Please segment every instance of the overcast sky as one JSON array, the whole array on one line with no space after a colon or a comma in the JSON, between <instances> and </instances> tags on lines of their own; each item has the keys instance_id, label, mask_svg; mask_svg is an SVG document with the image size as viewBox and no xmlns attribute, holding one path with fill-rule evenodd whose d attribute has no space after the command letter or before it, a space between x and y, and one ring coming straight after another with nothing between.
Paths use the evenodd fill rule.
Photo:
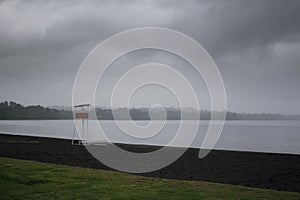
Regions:
<instances>
[{"instance_id":1,"label":"overcast sky","mask_svg":"<svg viewBox=\"0 0 300 200\"><path fill-rule=\"evenodd\" d=\"M229 0L185 1L181 0L157 1L140 1L136 0L124 1L48 0L14 0L0 2L0 100L13 100L26 105L31 104L54 105L71 105L72 99L72 89L76 73L85 56L100 42L112 35L128 29L149 26L154 26L174 29L184 33L198 41L208 52L217 64L224 80L228 101L228 109L232 111L245 112L300 113L300 0ZM168 53L154 50L146 50L139 52L132 53L117 60L106 75L106 82L99 86L99 105L105 105L109 103L105 91L109 91L114 82L131 66L149 62L157 62L172 65L188 77L200 98L203 98L203 108L209 108L209 101L205 85L201 79L193 74L188 63L177 57ZM168 92L156 87L144 88L144 92L137 92L132 101L132 105L139 106L155 103L161 103L165 105L177 105L173 97Z\"/></svg>"}]
</instances>

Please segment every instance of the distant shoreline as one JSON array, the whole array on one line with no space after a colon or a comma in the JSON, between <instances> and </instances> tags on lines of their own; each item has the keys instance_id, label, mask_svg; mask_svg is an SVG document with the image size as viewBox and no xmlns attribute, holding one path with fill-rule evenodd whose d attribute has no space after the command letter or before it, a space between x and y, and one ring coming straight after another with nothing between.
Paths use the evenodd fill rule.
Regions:
<instances>
[{"instance_id":1,"label":"distant shoreline","mask_svg":"<svg viewBox=\"0 0 300 200\"><path fill-rule=\"evenodd\" d=\"M89 119L89 120L108 121L195 121L208 122L213 120L195 119L168 119L164 120L160 119ZM300 121L300 119L240 119L230 120L226 119L225 122L228 121ZM56 120L54 121L63 120L74 120L74 118L69 119L65 119L61 118L63 119L0 119L0 121L39 121ZM215 120L213 121L217 121L219 120Z\"/></svg>"},{"instance_id":2,"label":"distant shoreline","mask_svg":"<svg viewBox=\"0 0 300 200\"><path fill-rule=\"evenodd\" d=\"M211 120L211 112L206 110L197 111L191 108L182 108L182 109L170 107L165 107L166 116L159 110L151 111L151 119L149 113L149 108L117 108L113 109L107 108L101 108L97 107L95 112L90 112L89 119L108 120L132 120L136 121L145 120L199 120L203 121ZM45 107L39 105L25 106L15 102L6 102L0 102L0 120L62 120L73 119L73 113L71 110L67 110L55 108L51 108ZM226 120L300 120L300 115L286 115L282 114L262 113L238 113L226 111ZM223 115L222 112L214 112L217 119L222 119ZM131 119L127 117L129 112Z\"/></svg>"}]
</instances>

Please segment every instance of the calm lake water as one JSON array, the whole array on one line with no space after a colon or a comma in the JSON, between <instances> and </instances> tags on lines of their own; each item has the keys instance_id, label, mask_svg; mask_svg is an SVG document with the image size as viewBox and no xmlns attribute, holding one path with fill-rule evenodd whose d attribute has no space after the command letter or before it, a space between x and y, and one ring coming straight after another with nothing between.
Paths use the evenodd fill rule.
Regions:
<instances>
[{"instance_id":1,"label":"calm lake water","mask_svg":"<svg viewBox=\"0 0 300 200\"><path fill-rule=\"evenodd\" d=\"M226 121L223 131L214 149L249 151L282 153L300 154L300 121ZM21 135L40 136L44 137L63 138L71 139L73 134L74 124L73 120L18 120L14 121L0 120L0 133L5 133ZM164 145L168 143L175 135L179 125L180 121L167 121L164 127L158 135L145 139L134 138L123 133L117 126L114 121L101 121L101 126L111 141L116 142L135 144L141 144ZM194 147L200 147L208 127L208 122L204 121L201 121L196 137L192 145ZM97 129L98 123L96 120L89 120L89 138L92 140L96 138L99 140L99 137ZM147 125L148 121L140 121L136 123L143 125ZM192 121L186 121L183 123L195 123ZM175 146L181 146L179 143Z\"/></svg>"}]
</instances>

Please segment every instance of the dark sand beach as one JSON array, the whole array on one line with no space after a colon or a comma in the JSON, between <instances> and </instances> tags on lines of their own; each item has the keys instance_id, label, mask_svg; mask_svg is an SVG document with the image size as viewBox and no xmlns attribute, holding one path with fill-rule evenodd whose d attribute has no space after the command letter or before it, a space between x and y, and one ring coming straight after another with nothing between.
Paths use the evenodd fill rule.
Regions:
<instances>
[{"instance_id":1,"label":"dark sand beach","mask_svg":"<svg viewBox=\"0 0 300 200\"><path fill-rule=\"evenodd\" d=\"M162 169L150 173L142 174L144 176L184 180L207 181L221 183L225 183L260 188L272 189L276 190L300 192L300 155L295 155L251 152L231 151L214 150L208 156L203 159L198 159L198 149L190 148L179 159L170 165ZM112 170L98 161L86 150L84 146L76 145L72 146L70 140L49 138L22 136L0 134L0 156L19 159L34 160L44 162L74 166ZM155 150L160 147L149 146L118 144L122 148L135 152L146 152Z\"/></svg>"}]
</instances>

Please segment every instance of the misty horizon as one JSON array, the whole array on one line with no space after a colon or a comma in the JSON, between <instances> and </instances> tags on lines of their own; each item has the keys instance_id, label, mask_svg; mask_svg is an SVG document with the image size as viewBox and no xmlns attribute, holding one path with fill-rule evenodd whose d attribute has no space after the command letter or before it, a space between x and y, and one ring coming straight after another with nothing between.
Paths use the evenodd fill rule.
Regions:
<instances>
[{"instance_id":1,"label":"misty horizon","mask_svg":"<svg viewBox=\"0 0 300 200\"><path fill-rule=\"evenodd\" d=\"M161 107L141 106L133 106L125 107L127 106L121 107L112 107L109 105L90 105L90 111L94 106L96 109L100 109L115 110L122 109L135 110L133 109L141 110L145 110L149 111L150 107L154 110L159 111L162 109ZM65 110L72 111L74 107L70 105L48 105L34 104L30 104L26 105L19 102L11 101L6 101L8 100L0 102L1 103L7 102L9 104L11 102L19 104L24 107L37 106L41 106L45 108L47 108L59 110ZM167 110L171 110L183 112L212 112L211 110L206 110L208 109L200 108L198 111L196 108L190 107L177 107L170 105L172 106L164 106L163 105L163 109ZM245 114L255 115L256 114L281 115L290 116L299 116L300 118L300 112L299 114L281 113L275 113L261 112L257 113L245 112L238 112L230 110L226 110L226 112L230 113ZM213 112L221 112L223 111L214 110Z\"/></svg>"}]
</instances>

